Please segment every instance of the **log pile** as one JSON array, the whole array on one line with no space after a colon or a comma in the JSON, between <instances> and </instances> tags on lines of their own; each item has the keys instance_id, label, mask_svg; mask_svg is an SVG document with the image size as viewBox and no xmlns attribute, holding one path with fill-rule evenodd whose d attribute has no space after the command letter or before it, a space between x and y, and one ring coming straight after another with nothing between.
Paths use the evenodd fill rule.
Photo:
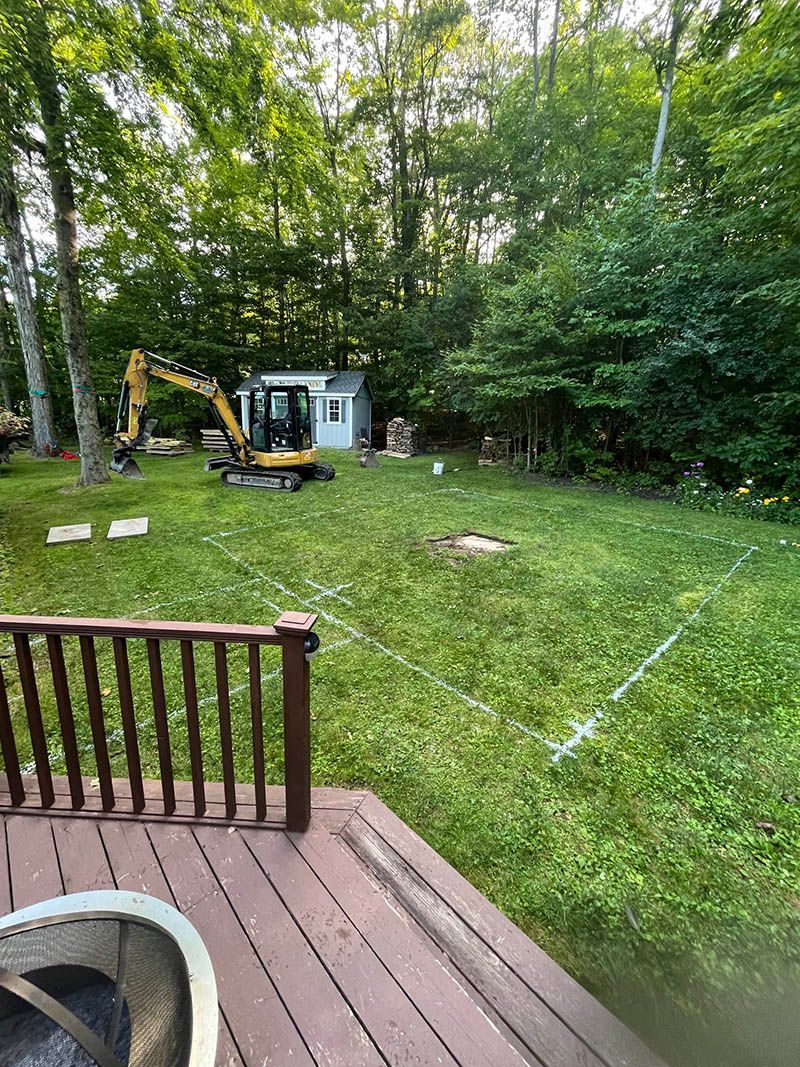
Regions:
<instances>
[{"instance_id":1,"label":"log pile","mask_svg":"<svg viewBox=\"0 0 800 1067\"><path fill-rule=\"evenodd\" d=\"M501 460L499 445L496 439L490 436L486 436L482 439L478 462L480 466L496 465Z\"/></svg>"},{"instance_id":2,"label":"log pile","mask_svg":"<svg viewBox=\"0 0 800 1067\"><path fill-rule=\"evenodd\" d=\"M398 417L389 421L387 425L387 446L384 454L391 456L411 456L421 452L423 444L418 425L402 418Z\"/></svg>"}]
</instances>

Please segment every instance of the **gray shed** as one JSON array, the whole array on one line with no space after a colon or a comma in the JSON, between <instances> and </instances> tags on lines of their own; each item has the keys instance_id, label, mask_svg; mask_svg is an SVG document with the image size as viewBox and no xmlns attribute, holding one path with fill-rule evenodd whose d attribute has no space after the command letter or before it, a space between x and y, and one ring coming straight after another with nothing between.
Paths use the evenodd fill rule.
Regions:
<instances>
[{"instance_id":1,"label":"gray shed","mask_svg":"<svg viewBox=\"0 0 800 1067\"><path fill-rule=\"evenodd\" d=\"M365 371L284 371L255 373L243 382L236 392L241 402L241 424L247 434L250 429L250 394L255 388L281 385L306 385L309 390L313 439L320 447L353 448L361 436L371 440L371 412L373 395Z\"/></svg>"}]
</instances>

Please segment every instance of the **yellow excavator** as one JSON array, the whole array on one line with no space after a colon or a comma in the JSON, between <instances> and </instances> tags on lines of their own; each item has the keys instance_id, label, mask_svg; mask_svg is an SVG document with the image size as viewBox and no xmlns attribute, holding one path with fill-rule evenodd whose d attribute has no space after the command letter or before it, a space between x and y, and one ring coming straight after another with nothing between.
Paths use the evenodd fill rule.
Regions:
<instances>
[{"instance_id":1,"label":"yellow excavator","mask_svg":"<svg viewBox=\"0 0 800 1067\"><path fill-rule=\"evenodd\" d=\"M150 378L161 379L195 392L206 399L230 452L230 456L214 457L206 461L205 470L219 470L223 486L266 489L290 492L298 491L306 479L329 481L335 476L334 466L318 462L312 436L309 393L306 386L293 385L256 388L250 393L251 431L249 436L243 431L227 397L215 379L138 347L132 351L123 381L118 412L111 470L128 477L140 479L144 477L132 454L137 447L145 446L158 420L148 418L146 399Z\"/></svg>"}]
</instances>

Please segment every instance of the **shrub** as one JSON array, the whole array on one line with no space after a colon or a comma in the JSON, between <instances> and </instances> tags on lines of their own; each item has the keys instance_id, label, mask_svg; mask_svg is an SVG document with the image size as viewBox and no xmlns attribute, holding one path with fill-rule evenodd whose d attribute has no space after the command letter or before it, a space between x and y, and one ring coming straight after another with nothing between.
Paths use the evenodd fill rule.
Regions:
<instances>
[{"instance_id":1,"label":"shrub","mask_svg":"<svg viewBox=\"0 0 800 1067\"><path fill-rule=\"evenodd\" d=\"M741 485L726 489L705 476L703 461L697 461L685 470L677 491L677 502L683 506L698 510L710 510L746 518L800 525L800 498L782 490L771 491L755 484L754 479L746 478Z\"/></svg>"}]
</instances>

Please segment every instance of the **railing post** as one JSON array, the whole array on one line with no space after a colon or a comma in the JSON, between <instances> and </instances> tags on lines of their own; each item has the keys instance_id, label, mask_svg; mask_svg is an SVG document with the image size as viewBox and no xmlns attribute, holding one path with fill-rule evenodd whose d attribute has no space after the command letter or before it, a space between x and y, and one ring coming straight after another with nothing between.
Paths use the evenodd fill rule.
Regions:
<instances>
[{"instance_id":1,"label":"railing post","mask_svg":"<svg viewBox=\"0 0 800 1067\"><path fill-rule=\"evenodd\" d=\"M317 620L317 615L303 612L284 612L275 624L275 629L282 638L285 784L287 830L302 832L309 826L311 812L310 759L310 672L305 647L306 639Z\"/></svg>"}]
</instances>

